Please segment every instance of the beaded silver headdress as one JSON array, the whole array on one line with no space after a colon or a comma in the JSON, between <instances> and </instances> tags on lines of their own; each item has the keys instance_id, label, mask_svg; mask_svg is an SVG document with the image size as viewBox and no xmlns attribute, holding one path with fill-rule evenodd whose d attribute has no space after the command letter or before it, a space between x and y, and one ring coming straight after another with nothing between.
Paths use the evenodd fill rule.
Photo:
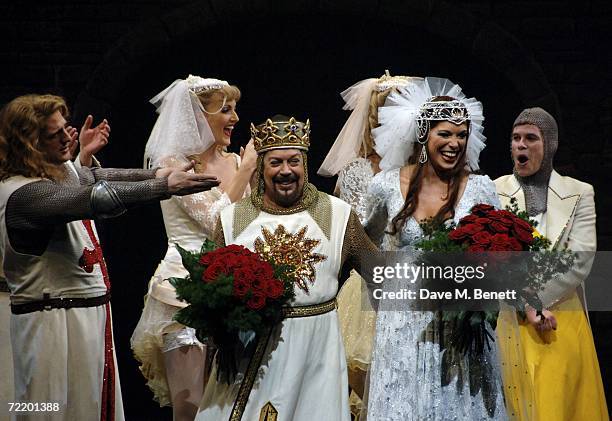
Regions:
<instances>
[{"instance_id":1,"label":"beaded silver headdress","mask_svg":"<svg viewBox=\"0 0 612 421\"><path fill-rule=\"evenodd\" d=\"M469 133L466 154L466 165L472 170L477 170L479 155L485 145L485 138L482 125L484 119L480 102L473 98L467 98L463 93L460 87L447 79L435 78L426 78L422 80L417 80L389 95L384 106L379 108L379 127L372 131L375 138L375 149L382 159L379 166L383 169L389 169L404 166L414 151L414 146L417 142L424 145L427 141L431 121L448 121L459 125L469 120ZM427 162L426 148L422 147L418 162L423 163ZM450 97L454 99L446 101L432 101L437 97Z\"/></svg>"}]
</instances>

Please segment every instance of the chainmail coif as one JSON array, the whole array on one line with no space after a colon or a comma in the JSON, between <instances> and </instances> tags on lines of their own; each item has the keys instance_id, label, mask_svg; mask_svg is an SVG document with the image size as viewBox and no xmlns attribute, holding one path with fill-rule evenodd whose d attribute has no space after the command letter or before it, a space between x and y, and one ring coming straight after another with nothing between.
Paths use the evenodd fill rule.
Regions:
<instances>
[{"instance_id":1,"label":"chainmail coif","mask_svg":"<svg viewBox=\"0 0 612 421\"><path fill-rule=\"evenodd\" d=\"M548 185L551 173L553 169L553 159L558 147L558 127L554 117L542 108L537 107L526 109L521 112L514 122L513 127L521 125L530 124L537 126L541 131L543 138L543 147L544 151L543 158L540 168L537 172L530 176L524 177L514 174L523 190L525 197L526 210L531 217L547 211L547 197Z\"/></svg>"}]
</instances>

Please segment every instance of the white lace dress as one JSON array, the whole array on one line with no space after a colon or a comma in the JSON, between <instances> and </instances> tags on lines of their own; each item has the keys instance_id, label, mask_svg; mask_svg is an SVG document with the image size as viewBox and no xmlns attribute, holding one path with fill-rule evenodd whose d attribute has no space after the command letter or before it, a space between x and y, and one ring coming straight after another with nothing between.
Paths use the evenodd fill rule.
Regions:
<instances>
[{"instance_id":1,"label":"white lace dress","mask_svg":"<svg viewBox=\"0 0 612 421\"><path fill-rule=\"evenodd\" d=\"M182 265L181 258L175 246L175 243L188 250L199 250L206 239L211 239L220 211L231 203L227 194L215 186L212 190L186 196L174 196L167 200L160 202L168 241L168 249L150 281L144 308L140 319L131 338L131 345L135 357L141 364L140 370L147 380L147 384L154 394L154 399L162 405L170 405L171 401L162 353L184 346L201 344L196 338L194 329L186 327L173 320L175 313L188 304L177 299L175 289L167 280L171 277L186 277L187 272ZM240 156L233 154L236 160L236 168L240 166ZM175 162L165 162L172 167Z\"/></svg>"},{"instance_id":2,"label":"white lace dress","mask_svg":"<svg viewBox=\"0 0 612 421\"><path fill-rule=\"evenodd\" d=\"M507 420L496 342L481 358L454 357L446 350L440 351L438 330L436 324L440 313L420 311L385 311L382 301L377 315L375 340L370 373L367 421L476 420ZM384 229L388 225L392 217L398 214L404 202L400 189L399 168L380 173L374 177L369 189L368 197L369 209L366 223L369 233L373 228ZM455 210L455 221L466 215L475 204L485 203L500 207L494 184L487 176L470 175L465 190ZM422 231L415 218L409 218L400 232L395 236L383 235L383 250L400 250L408 248L422 237ZM402 287L395 282L383 284L383 290L395 290Z\"/></svg>"}]
</instances>

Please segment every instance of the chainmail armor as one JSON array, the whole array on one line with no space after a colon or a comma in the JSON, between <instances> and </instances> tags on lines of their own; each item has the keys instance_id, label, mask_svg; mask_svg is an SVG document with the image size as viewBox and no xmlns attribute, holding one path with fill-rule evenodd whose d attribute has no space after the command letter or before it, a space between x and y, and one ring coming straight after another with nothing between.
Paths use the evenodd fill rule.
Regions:
<instances>
[{"instance_id":1,"label":"chainmail armor","mask_svg":"<svg viewBox=\"0 0 612 421\"><path fill-rule=\"evenodd\" d=\"M360 268L364 256L380 252L379 250L370 239L366 233L361 223L357 214L354 210L351 210L344 236L341 258L341 266L348 262L349 265L354 268Z\"/></svg>"},{"instance_id":2,"label":"chainmail armor","mask_svg":"<svg viewBox=\"0 0 612 421\"><path fill-rule=\"evenodd\" d=\"M150 169L128 169L106 168L86 168L82 170L89 171L94 175L96 181L102 180L111 181L143 181L155 178L155 174L158 168Z\"/></svg>"},{"instance_id":3,"label":"chainmail armor","mask_svg":"<svg viewBox=\"0 0 612 421\"><path fill-rule=\"evenodd\" d=\"M525 197L526 210L531 217L546 212L547 208L547 201L548 185L551 173L553 169L553 161L558 145L558 127L554 117L542 108L537 107L523 110L514 122L513 127L521 125L530 124L537 126L542 131L544 154L540 169L532 175L527 177L522 177L515 173L514 174L523 190Z\"/></svg>"},{"instance_id":4,"label":"chainmail armor","mask_svg":"<svg viewBox=\"0 0 612 421\"><path fill-rule=\"evenodd\" d=\"M64 182L57 182L45 180L33 182L22 186L13 193L7 202L5 220L11 244L17 252L38 255L43 253L53 232L53 226L76 220L87 219L93 219L97 217L92 206L91 197L93 185L75 185L75 181L70 176ZM108 182L108 186L113 189L120 201L128 208L136 205L168 198L167 178L161 178L135 182ZM81 183L85 182L80 178ZM36 202L36 206L31 205Z\"/></svg>"}]
</instances>

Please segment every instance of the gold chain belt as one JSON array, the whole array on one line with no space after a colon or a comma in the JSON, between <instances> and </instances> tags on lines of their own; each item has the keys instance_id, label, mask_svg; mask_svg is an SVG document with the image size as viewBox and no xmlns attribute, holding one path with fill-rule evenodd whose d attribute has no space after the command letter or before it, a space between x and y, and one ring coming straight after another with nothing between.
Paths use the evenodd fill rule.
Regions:
<instances>
[{"instance_id":1,"label":"gold chain belt","mask_svg":"<svg viewBox=\"0 0 612 421\"><path fill-rule=\"evenodd\" d=\"M319 315L327 313L332 311L337 308L337 302L335 298L330 300L323 303L316 304L304 306L291 307L287 307L283 308L283 314L284 318L294 318L307 317Z\"/></svg>"}]
</instances>

